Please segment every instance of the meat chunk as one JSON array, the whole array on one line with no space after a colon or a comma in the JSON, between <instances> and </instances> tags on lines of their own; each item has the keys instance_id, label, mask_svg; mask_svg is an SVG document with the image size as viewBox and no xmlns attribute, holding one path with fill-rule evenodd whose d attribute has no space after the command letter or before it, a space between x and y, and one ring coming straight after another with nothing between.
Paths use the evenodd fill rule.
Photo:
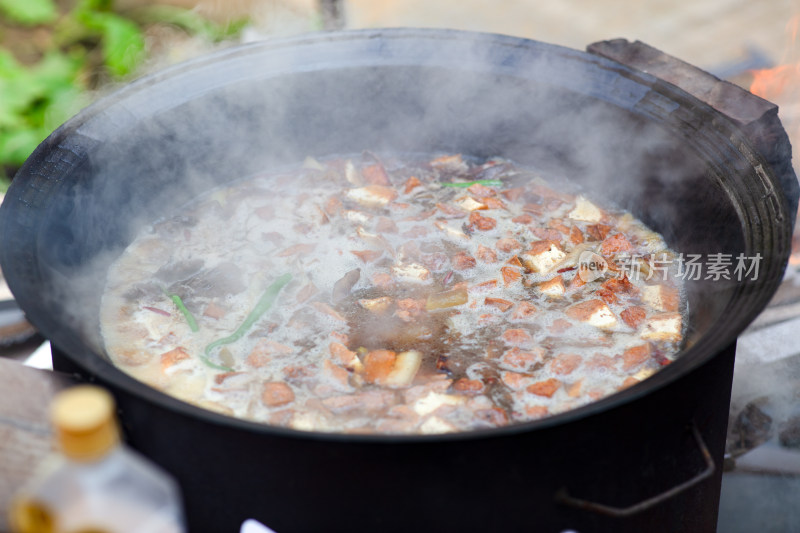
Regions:
<instances>
[{"instance_id":1,"label":"meat chunk","mask_svg":"<svg viewBox=\"0 0 800 533\"><path fill-rule=\"evenodd\" d=\"M387 273L382 273L380 272L373 275L371 281L373 285L382 289L389 290L393 290L396 284L394 279L391 275Z\"/></svg>"},{"instance_id":2,"label":"meat chunk","mask_svg":"<svg viewBox=\"0 0 800 533\"><path fill-rule=\"evenodd\" d=\"M162 372L166 372L169 368L182 361L190 358L190 355L188 351L182 347L178 347L162 354L161 353L160 359Z\"/></svg>"},{"instance_id":3,"label":"meat chunk","mask_svg":"<svg viewBox=\"0 0 800 533\"><path fill-rule=\"evenodd\" d=\"M477 259L484 263L494 263L498 261L497 255L495 251L483 245L479 245L476 254Z\"/></svg>"},{"instance_id":4,"label":"meat chunk","mask_svg":"<svg viewBox=\"0 0 800 533\"><path fill-rule=\"evenodd\" d=\"M249 366L256 368L265 367L270 363L274 356L291 354L294 348L263 338L257 341L255 346L248 355L246 361Z\"/></svg>"},{"instance_id":5,"label":"meat chunk","mask_svg":"<svg viewBox=\"0 0 800 533\"><path fill-rule=\"evenodd\" d=\"M322 376L328 380L328 383L331 383L336 390L353 390L349 383L350 373L344 368L335 364L328 360L324 360L322 367Z\"/></svg>"},{"instance_id":6,"label":"meat chunk","mask_svg":"<svg viewBox=\"0 0 800 533\"><path fill-rule=\"evenodd\" d=\"M519 269L509 266L505 266L500 269L503 280L505 285L508 286L521 279L522 275Z\"/></svg>"},{"instance_id":7,"label":"meat chunk","mask_svg":"<svg viewBox=\"0 0 800 533\"><path fill-rule=\"evenodd\" d=\"M529 369L534 365L543 361L544 357L544 350L538 347L527 351L524 351L517 347L513 347L505 352L501 359L501 363L506 367L514 370L525 371Z\"/></svg>"},{"instance_id":8,"label":"meat chunk","mask_svg":"<svg viewBox=\"0 0 800 533\"><path fill-rule=\"evenodd\" d=\"M532 406L526 407L525 413L529 418L534 419L543 418L549 414L549 408L546 406L536 405L538 406Z\"/></svg>"},{"instance_id":9,"label":"meat chunk","mask_svg":"<svg viewBox=\"0 0 800 533\"><path fill-rule=\"evenodd\" d=\"M512 319L517 320L522 320L526 319L534 314L537 310L535 306L529 302L525 301L521 301L517 306L512 316Z\"/></svg>"},{"instance_id":10,"label":"meat chunk","mask_svg":"<svg viewBox=\"0 0 800 533\"><path fill-rule=\"evenodd\" d=\"M495 408L475 410L474 415L477 419L487 423L492 426L497 427L508 424L508 416L505 410L495 407Z\"/></svg>"},{"instance_id":11,"label":"meat chunk","mask_svg":"<svg viewBox=\"0 0 800 533\"><path fill-rule=\"evenodd\" d=\"M573 372L581 363L583 359L581 355L575 354L563 353L558 355L550 361L550 368L553 373L557 375L567 375Z\"/></svg>"},{"instance_id":12,"label":"meat chunk","mask_svg":"<svg viewBox=\"0 0 800 533\"><path fill-rule=\"evenodd\" d=\"M501 373L501 378L504 384L513 390L519 390L523 388L530 380L526 376L526 375L518 372L510 371L505 371Z\"/></svg>"},{"instance_id":13,"label":"meat chunk","mask_svg":"<svg viewBox=\"0 0 800 533\"><path fill-rule=\"evenodd\" d=\"M294 401L295 396L290 386L282 382L268 382L263 385L261 398L263 404L269 407L276 407L288 404Z\"/></svg>"},{"instance_id":14,"label":"meat chunk","mask_svg":"<svg viewBox=\"0 0 800 533\"><path fill-rule=\"evenodd\" d=\"M533 228L532 233L538 238L542 240L549 240L556 243L561 243L562 239L562 234L558 230L550 228Z\"/></svg>"},{"instance_id":15,"label":"meat chunk","mask_svg":"<svg viewBox=\"0 0 800 533\"><path fill-rule=\"evenodd\" d=\"M368 353L364 359L365 379L370 383L381 383L386 379L393 369L396 359L396 352L388 350L376 350Z\"/></svg>"},{"instance_id":16,"label":"meat chunk","mask_svg":"<svg viewBox=\"0 0 800 533\"><path fill-rule=\"evenodd\" d=\"M449 155L441 156L430 161L430 166L434 168L454 172L463 172L469 169L467 164L463 159L462 154L453 154Z\"/></svg>"},{"instance_id":17,"label":"meat chunk","mask_svg":"<svg viewBox=\"0 0 800 533\"><path fill-rule=\"evenodd\" d=\"M451 261L452 267L456 270L466 270L472 268L476 266L476 261L474 257L465 252L459 252L451 257Z\"/></svg>"},{"instance_id":18,"label":"meat chunk","mask_svg":"<svg viewBox=\"0 0 800 533\"><path fill-rule=\"evenodd\" d=\"M632 347L625 350L622 355L623 362L622 367L623 370L628 371L639 366L651 358L651 348L649 343Z\"/></svg>"},{"instance_id":19,"label":"meat chunk","mask_svg":"<svg viewBox=\"0 0 800 533\"><path fill-rule=\"evenodd\" d=\"M500 238L496 244L496 248L501 251L508 253L517 250L522 249L522 244L517 240L513 238Z\"/></svg>"},{"instance_id":20,"label":"meat chunk","mask_svg":"<svg viewBox=\"0 0 800 533\"><path fill-rule=\"evenodd\" d=\"M382 164L375 164L367 166L362 169L362 174L364 181L370 184L383 186L387 186L391 185L389 178Z\"/></svg>"},{"instance_id":21,"label":"meat chunk","mask_svg":"<svg viewBox=\"0 0 800 533\"><path fill-rule=\"evenodd\" d=\"M501 335L504 341L509 344L518 345L522 345L529 344L532 340L532 338L528 332L522 329L516 329L512 328L507 330Z\"/></svg>"},{"instance_id":22,"label":"meat chunk","mask_svg":"<svg viewBox=\"0 0 800 533\"><path fill-rule=\"evenodd\" d=\"M456 390L463 393L472 394L478 394L482 392L484 388L484 384L479 380L464 378L462 378L453 383L453 388Z\"/></svg>"},{"instance_id":23,"label":"meat chunk","mask_svg":"<svg viewBox=\"0 0 800 533\"><path fill-rule=\"evenodd\" d=\"M484 299L484 305L494 306L502 312L505 312L512 308L514 304L511 301L499 298L490 298L488 297Z\"/></svg>"},{"instance_id":24,"label":"meat chunk","mask_svg":"<svg viewBox=\"0 0 800 533\"><path fill-rule=\"evenodd\" d=\"M637 306L632 306L627 308L620 313L620 317L626 324L635 329L637 329L646 316L646 312L644 308Z\"/></svg>"},{"instance_id":25,"label":"meat chunk","mask_svg":"<svg viewBox=\"0 0 800 533\"><path fill-rule=\"evenodd\" d=\"M493 229L497 226L497 221L493 218L480 215L477 211L473 211L470 215L469 220L470 224L474 226L477 230L484 231L488 231Z\"/></svg>"},{"instance_id":26,"label":"meat chunk","mask_svg":"<svg viewBox=\"0 0 800 533\"><path fill-rule=\"evenodd\" d=\"M604 224L593 224L587 226L587 233L593 240L597 241L601 241L605 239L610 231L611 230L611 226Z\"/></svg>"},{"instance_id":27,"label":"meat chunk","mask_svg":"<svg viewBox=\"0 0 800 533\"><path fill-rule=\"evenodd\" d=\"M484 198L493 197L497 194L495 190L479 183L475 183L467 189L471 194L479 198Z\"/></svg>"},{"instance_id":28,"label":"meat chunk","mask_svg":"<svg viewBox=\"0 0 800 533\"><path fill-rule=\"evenodd\" d=\"M373 262L380 258L383 254L383 251L369 250L351 250L350 252L358 257L365 264Z\"/></svg>"},{"instance_id":29,"label":"meat chunk","mask_svg":"<svg viewBox=\"0 0 800 533\"><path fill-rule=\"evenodd\" d=\"M628 252L633 249L631 244L624 235L618 233L605 239L601 246L602 255L608 257L620 252Z\"/></svg>"},{"instance_id":30,"label":"meat chunk","mask_svg":"<svg viewBox=\"0 0 800 533\"><path fill-rule=\"evenodd\" d=\"M342 365L346 368L359 372L363 370L363 365L357 356L356 352L349 350L344 344L337 342L332 342L329 346L330 353L334 358L335 362Z\"/></svg>"},{"instance_id":31,"label":"meat chunk","mask_svg":"<svg viewBox=\"0 0 800 533\"><path fill-rule=\"evenodd\" d=\"M408 194L416 188L422 185L422 183L416 176L410 176L404 185L404 194Z\"/></svg>"},{"instance_id":32,"label":"meat chunk","mask_svg":"<svg viewBox=\"0 0 800 533\"><path fill-rule=\"evenodd\" d=\"M584 242L584 236L580 229L576 226L572 226L570 230L569 238L571 243L576 245Z\"/></svg>"},{"instance_id":33,"label":"meat chunk","mask_svg":"<svg viewBox=\"0 0 800 533\"><path fill-rule=\"evenodd\" d=\"M532 384L526 388L526 391L532 394L549 398L553 396L561 386L561 382L557 379L551 378L546 380L537 382Z\"/></svg>"},{"instance_id":34,"label":"meat chunk","mask_svg":"<svg viewBox=\"0 0 800 533\"><path fill-rule=\"evenodd\" d=\"M410 322L420 317L426 309L427 300L408 298L397 301L397 311L394 313L397 317L406 322Z\"/></svg>"}]
</instances>

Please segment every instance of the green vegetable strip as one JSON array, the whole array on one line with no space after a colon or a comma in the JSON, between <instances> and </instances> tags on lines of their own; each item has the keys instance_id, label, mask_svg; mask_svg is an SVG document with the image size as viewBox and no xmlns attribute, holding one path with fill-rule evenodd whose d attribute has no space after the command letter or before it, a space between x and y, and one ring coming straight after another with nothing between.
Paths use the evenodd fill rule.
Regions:
<instances>
[{"instance_id":1,"label":"green vegetable strip","mask_svg":"<svg viewBox=\"0 0 800 533\"><path fill-rule=\"evenodd\" d=\"M254 308L248 315L239 327L234 333L227 337L215 341L206 346L204 355L209 356L212 350L223 345L232 343L240 339L273 304L282 288L293 278L288 272L280 277L267 288ZM205 363L215 368L221 368L210 363L207 359L203 359ZM223 366L222 369L231 370Z\"/></svg>"},{"instance_id":2,"label":"green vegetable strip","mask_svg":"<svg viewBox=\"0 0 800 533\"><path fill-rule=\"evenodd\" d=\"M194 317L188 309L186 308L179 295L175 294L168 294L168 295L179 310L184 316L192 332L196 332L199 331L199 327Z\"/></svg>"},{"instance_id":3,"label":"green vegetable strip","mask_svg":"<svg viewBox=\"0 0 800 533\"><path fill-rule=\"evenodd\" d=\"M232 372L233 370L232 368L214 363L206 356L201 354L199 357L202 362L208 366L215 369L222 370L228 372Z\"/></svg>"},{"instance_id":4,"label":"green vegetable strip","mask_svg":"<svg viewBox=\"0 0 800 533\"><path fill-rule=\"evenodd\" d=\"M467 188L473 185L478 184L488 186L502 186L503 182L499 180L484 179L486 180L479 180L468 182L464 182L442 183L442 186L447 187Z\"/></svg>"}]
</instances>

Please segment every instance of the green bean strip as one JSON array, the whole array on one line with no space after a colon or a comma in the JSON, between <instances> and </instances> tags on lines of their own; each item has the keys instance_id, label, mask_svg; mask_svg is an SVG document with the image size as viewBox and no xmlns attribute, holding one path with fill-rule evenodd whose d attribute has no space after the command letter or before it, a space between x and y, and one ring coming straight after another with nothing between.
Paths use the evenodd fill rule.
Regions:
<instances>
[{"instance_id":1,"label":"green bean strip","mask_svg":"<svg viewBox=\"0 0 800 533\"><path fill-rule=\"evenodd\" d=\"M202 362L208 366L215 369L222 370L228 372L233 372L233 368L217 364L211 361L209 358L202 354L200 354L199 357Z\"/></svg>"},{"instance_id":2,"label":"green bean strip","mask_svg":"<svg viewBox=\"0 0 800 533\"><path fill-rule=\"evenodd\" d=\"M199 356L201 361L207 366L212 368L216 368L218 370L223 370L226 372L233 372L232 368L228 366L219 365L201 353Z\"/></svg>"},{"instance_id":3,"label":"green bean strip","mask_svg":"<svg viewBox=\"0 0 800 533\"><path fill-rule=\"evenodd\" d=\"M186 307L179 295L175 294L170 294L164 289L164 294L171 299L184 316L192 332L196 332L199 331L199 327L194 317ZM231 371L234 369L220 365L218 365L209 360L206 356L200 354L200 359L208 366L217 369L227 371Z\"/></svg>"},{"instance_id":4,"label":"green bean strip","mask_svg":"<svg viewBox=\"0 0 800 533\"><path fill-rule=\"evenodd\" d=\"M447 187L467 188L473 185L478 184L488 186L502 186L503 182L499 180L486 179L482 180L478 180L469 182L464 182L442 183L442 186Z\"/></svg>"},{"instance_id":5,"label":"green bean strip","mask_svg":"<svg viewBox=\"0 0 800 533\"><path fill-rule=\"evenodd\" d=\"M213 349L223 345L232 343L240 339L273 304L282 288L293 278L288 272L280 277L267 288L253 309L247 316L240 326L229 336L215 341L206 346L205 351L205 356L208 357ZM213 368L220 368L218 365L210 364ZM211 363L207 359L203 359L206 364ZM226 366L221 369L230 370Z\"/></svg>"},{"instance_id":6,"label":"green bean strip","mask_svg":"<svg viewBox=\"0 0 800 533\"><path fill-rule=\"evenodd\" d=\"M191 313L186 307L182 301L179 295L175 294L166 294L173 302L181 313L182 313L192 332L196 332L199 331L199 327L194 317Z\"/></svg>"}]
</instances>

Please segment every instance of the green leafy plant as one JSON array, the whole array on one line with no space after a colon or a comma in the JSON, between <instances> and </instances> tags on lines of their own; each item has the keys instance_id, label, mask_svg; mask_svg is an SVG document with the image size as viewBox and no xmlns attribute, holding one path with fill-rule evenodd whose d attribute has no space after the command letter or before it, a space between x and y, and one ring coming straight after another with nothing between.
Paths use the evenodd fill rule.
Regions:
<instances>
[{"instance_id":1,"label":"green leafy plant","mask_svg":"<svg viewBox=\"0 0 800 533\"><path fill-rule=\"evenodd\" d=\"M57 18L57 9L52 0L27 0L23 1L15 0L0 0L0 12L13 21L26 25L33 25L51 22Z\"/></svg>"},{"instance_id":2,"label":"green leafy plant","mask_svg":"<svg viewBox=\"0 0 800 533\"><path fill-rule=\"evenodd\" d=\"M37 145L59 125L90 102L90 92L107 82L124 80L135 72L146 56L144 29L153 24L167 24L214 42L236 36L248 22L244 20L225 25L216 24L189 10L172 6L153 5L139 8L122 14L115 11L112 0L79 0L69 11L61 12L53 0L0 0L0 191L8 186L8 174L21 165ZM40 38L45 35L45 46L31 57L21 60L4 34L27 32Z\"/></svg>"}]
</instances>

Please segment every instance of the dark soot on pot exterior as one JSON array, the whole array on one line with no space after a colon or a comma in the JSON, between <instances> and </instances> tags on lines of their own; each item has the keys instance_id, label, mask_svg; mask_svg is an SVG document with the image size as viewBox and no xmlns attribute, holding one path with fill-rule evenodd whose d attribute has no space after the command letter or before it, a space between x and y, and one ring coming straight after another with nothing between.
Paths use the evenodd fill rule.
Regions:
<instances>
[{"instance_id":1,"label":"dark soot on pot exterior","mask_svg":"<svg viewBox=\"0 0 800 533\"><path fill-rule=\"evenodd\" d=\"M181 482L191 531L233 531L250 516L279 531L564 531L714 531L736 336L770 300L788 259L792 216L797 205L796 187L783 191L771 170L729 120L687 94L648 75L592 55L517 38L437 30L378 30L327 34L245 46L195 60L133 83L84 111L47 138L19 172L0 212L3 272L30 320L53 342L57 368L78 372L109 387L119 399L124 429L131 444L170 470ZM104 360L97 332L97 310L107 266L132 238L136 228L217 184L317 156L365 151L381 152L457 152L479 157L501 156L576 180L591 196L629 210L664 235L670 247L684 253L762 254L757 281L694 282L689 284L690 328L685 353L678 361L646 381L606 400L537 422L483 432L438 436L402 437L305 434L228 418L187 405L134 381ZM623 517L566 504L555 495L562 493L621 509L657 497ZM668 497L659 495L705 471L691 486ZM710 475L701 448L707 445L717 466Z\"/></svg>"}]
</instances>

